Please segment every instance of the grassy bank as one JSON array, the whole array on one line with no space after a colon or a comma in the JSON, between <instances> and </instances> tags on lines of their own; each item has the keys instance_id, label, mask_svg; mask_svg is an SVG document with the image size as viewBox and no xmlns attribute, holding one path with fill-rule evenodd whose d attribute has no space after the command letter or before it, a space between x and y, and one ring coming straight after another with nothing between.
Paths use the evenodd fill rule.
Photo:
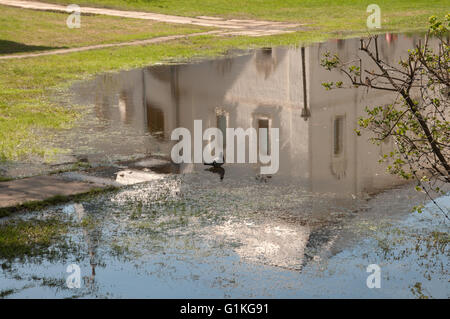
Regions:
<instances>
[{"instance_id":1,"label":"grassy bank","mask_svg":"<svg viewBox=\"0 0 450 319\"><path fill-rule=\"evenodd\" d=\"M63 13L36 11L9 7L0 5L0 54L7 54L64 48L87 46L97 44L124 42L178 34L188 34L207 30L207 28L176 24L159 23L154 21L104 16L82 16L81 28L69 29L66 24L67 14Z\"/></svg>"}]
</instances>

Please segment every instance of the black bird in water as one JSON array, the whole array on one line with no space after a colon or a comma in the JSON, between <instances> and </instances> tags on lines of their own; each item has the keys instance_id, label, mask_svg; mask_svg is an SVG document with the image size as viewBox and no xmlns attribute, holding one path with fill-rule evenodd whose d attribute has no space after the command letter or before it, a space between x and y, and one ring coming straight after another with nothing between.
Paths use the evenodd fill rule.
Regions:
<instances>
[{"instance_id":1,"label":"black bird in water","mask_svg":"<svg viewBox=\"0 0 450 319\"><path fill-rule=\"evenodd\" d=\"M223 165L225 161L223 153L221 152L219 156L214 159L213 162L209 163L204 163L204 165L214 166L212 167L217 168L218 168L222 166Z\"/></svg>"},{"instance_id":2,"label":"black bird in water","mask_svg":"<svg viewBox=\"0 0 450 319\"><path fill-rule=\"evenodd\" d=\"M212 161L214 162L208 163L204 163L204 165L208 165L213 167L206 169L204 170L206 170L220 175L220 179L223 180L225 172L224 168L222 168L222 166L225 162L224 156L222 152L221 152L219 156Z\"/></svg>"}]
</instances>

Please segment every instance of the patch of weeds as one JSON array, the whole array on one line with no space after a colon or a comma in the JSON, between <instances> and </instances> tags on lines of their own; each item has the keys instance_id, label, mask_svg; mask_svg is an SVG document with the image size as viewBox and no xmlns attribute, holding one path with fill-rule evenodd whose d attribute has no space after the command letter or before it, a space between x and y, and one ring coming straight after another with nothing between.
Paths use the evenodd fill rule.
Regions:
<instances>
[{"instance_id":1,"label":"patch of weeds","mask_svg":"<svg viewBox=\"0 0 450 319\"><path fill-rule=\"evenodd\" d=\"M373 237L377 242L378 249L377 255L382 256L385 261L396 261L409 260L413 259L415 264L420 267L422 273L425 279L430 280L434 275L447 276L446 266L448 253L448 245L450 241L450 237L448 233L435 230L431 231L417 229L412 232L396 227L390 227ZM416 283L412 290L414 294L420 298L424 297L422 291L420 283Z\"/></svg>"},{"instance_id":2,"label":"patch of weeds","mask_svg":"<svg viewBox=\"0 0 450 319\"><path fill-rule=\"evenodd\" d=\"M84 170L91 168L92 168L91 164L87 162L82 161L78 161L78 162L73 163L70 167L61 169L58 169L51 172L50 174L59 174L69 172Z\"/></svg>"},{"instance_id":3,"label":"patch of weeds","mask_svg":"<svg viewBox=\"0 0 450 319\"><path fill-rule=\"evenodd\" d=\"M16 292L16 290L14 289L4 289L6 290L1 290L0 293L0 298L4 298Z\"/></svg>"},{"instance_id":4,"label":"patch of weeds","mask_svg":"<svg viewBox=\"0 0 450 319\"><path fill-rule=\"evenodd\" d=\"M135 220L139 218L140 216L141 215L137 212L135 211L134 210L130 216L130 219L133 220Z\"/></svg>"},{"instance_id":5,"label":"patch of weeds","mask_svg":"<svg viewBox=\"0 0 450 319\"><path fill-rule=\"evenodd\" d=\"M121 245L116 241L112 243L111 244L111 252L113 256L120 257L118 256L123 257L129 254L130 252L128 245Z\"/></svg>"},{"instance_id":6,"label":"patch of weeds","mask_svg":"<svg viewBox=\"0 0 450 319\"><path fill-rule=\"evenodd\" d=\"M82 170L91 168L91 164L89 162L83 161L79 161L73 164L72 165L70 169L75 171L78 170Z\"/></svg>"},{"instance_id":7,"label":"patch of weeds","mask_svg":"<svg viewBox=\"0 0 450 319\"><path fill-rule=\"evenodd\" d=\"M60 278L44 278L46 277L42 278L42 282L41 285L46 287L55 288L67 288L65 280Z\"/></svg>"},{"instance_id":8,"label":"patch of weeds","mask_svg":"<svg viewBox=\"0 0 450 319\"><path fill-rule=\"evenodd\" d=\"M39 282L40 286L44 287L55 288L58 292L58 290L62 290L71 289L67 287L66 282L64 278L41 277L34 275L28 278L36 282Z\"/></svg>"},{"instance_id":9,"label":"patch of weeds","mask_svg":"<svg viewBox=\"0 0 450 319\"><path fill-rule=\"evenodd\" d=\"M146 239L142 241L142 237L135 236L127 236L116 239L111 243L110 248L110 254L115 257L119 260L126 261L134 261L139 258L143 256L148 250L150 245L151 250L158 246L151 240L147 240L147 237L143 237Z\"/></svg>"},{"instance_id":10,"label":"patch of weeds","mask_svg":"<svg viewBox=\"0 0 450 319\"><path fill-rule=\"evenodd\" d=\"M431 297L424 294L424 288L423 290L422 285L420 282L416 282L412 288L410 285L410 289L413 295L417 297L419 299L428 299Z\"/></svg>"},{"instance_id":11,"label":"patch of weeds","mask_svg":"<svg viewBox=\"0 0 450 319\"><path fill-rule=\"evenodd\" d=\"M28 257L47 256L52 258L57 257L64 251L68 250L69 246L64 237L68 229L68 223L56 218L52 218L47 220L18 220L10 221L0 226L0 259L11 260L18 259L23 260Z\"/></svg>"},{"instance_id":12,"label":"patch of weeds","mask_svg":"<svg viewBox=\"0 0 450 319\"><path fill-rule=\"evenodd\" d=\"M139 201L136 206L135 208L132 212L130 216L131 221L132 220L135 220L139 218L142 214L143 203Z\"/></svg>"},{"instance_id":13,"label":"patch of weeds","mask_svg":"<svg viewBox=\"0 0 450 319\"><path fill-rule=\"evenodd\" d=\"M440 251L440 252L444 253L447 246L450 242L450 234L444 232L434 231L433 231L428 238L427 244L428 248L433 247Z\"/></svg>"},{"instance_id":14,"label":"patch of weeds","mask_svg":"<svg viewBox=\"0 0 450 319\"><path fill-rule=\"evenodd\" d=\"M83 218L80 222L80 226L86 229L91 230L98 228L98 221L91 215L87 215L83 217Z\"/></svg>"},{"instance_id":15,"label":"patch of weeds","mask_svg":"<svg viewBox=\"0 0 450 319\"><path fill-rule=\"evenodd\" d=\"M7 262L3 262L1 265L1 269L4 270L10 270L11 268L11 263Z\"/></svg>"}]
</instances>

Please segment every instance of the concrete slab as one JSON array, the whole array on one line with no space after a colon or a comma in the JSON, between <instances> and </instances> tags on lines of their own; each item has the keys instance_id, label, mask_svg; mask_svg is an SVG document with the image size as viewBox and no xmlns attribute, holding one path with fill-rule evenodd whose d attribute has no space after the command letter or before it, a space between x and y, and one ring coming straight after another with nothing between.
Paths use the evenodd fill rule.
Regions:
<instances>
[{"instance_id":1,"label":"concrete slab","mask_svg":"<svg viewBox=\"0 0 450 319\"><path fill-rule=\"evenodd\" d=\"M27 178L5 182L0 182L0 208L10 207L20 205L32 201L40 201L59 195L67 196L85 193L95 188L105 188L105 185L75 181L66 180L57 176L37 176L35 177Z\"/></svg>"}]
</instances>

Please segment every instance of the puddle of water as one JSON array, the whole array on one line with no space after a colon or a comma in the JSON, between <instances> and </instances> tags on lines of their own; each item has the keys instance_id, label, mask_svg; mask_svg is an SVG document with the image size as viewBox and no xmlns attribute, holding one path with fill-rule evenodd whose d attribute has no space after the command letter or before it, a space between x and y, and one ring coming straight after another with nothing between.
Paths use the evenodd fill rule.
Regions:
<instances>
[{"instance_id":1,"label":"puddle of water","mask_svg":"<svg viewBox=\"0 0 450 319\"><path fill-rule=\"evenodd\" d=\"M120 171L150 169L164 174L141 185L135 185L79 203L54 207L32 215L44 220L56 215L72 225L64 240L76 246L64 257L54 260L45 256L30 258L25 263L4 261L0 279L1 290L12 289L11 297L338 297L449 297L448 268L448 227L431 205L423 215L410 215L409 210L424 197L386 172L378 157L392 149L392 140L377 147L354 133L357 119L363 115L365 106L389 102L391 96L364 89L325 91L320 83L342 79L339 74L327 72L318 65L324 51L335 51L346 60L358 51L359 39L349 39L318 44L305 48L273 48L254 51L249 54L192 64L159 66L102 75L88 82L78 83L72 88L74 102L92 106L83 124L64 136L59 145L72 147L73 155L87 157L90 163L102 164L122 160ZM205 127L250 127L267 126L280 128L280 171L269 178L259 175L258 164L224 164L223 170L206 170L204 165L174 165L167 161L173 144L168 138L174 128L185 127L193 131L194 119L202 119ZM418 41L419 37L399 35L380 42L380 54L393 62ZM65 284L67 264L76 263L82 268L83 283L81 289L68 289ZM374 263L380 265L382 272L382 289L369 289L366 285L366 266ZM440 198L443 207L449 210L449 196ZM109 168L97 174L108 176L115 173ZM417 282L422 285L420 290L413 288ZM146 158L131 161L138 155Z\"/></svg>"},{"instance_id":2,"label":"puddle of water","mask_svg":"<svg viewBox=\"0 0 450 319\"><path fill-rule=\"evenodd\" d=\"M383 104L391 101L393 96L364 88L327 91L321 86L324 81L339 81L343 76L337 72L330 72L319 66L322 55L327 51L337 52L344 60L350 60L358 52L359 38L326 42L303 48L268 48L254 51L248 54L191 64L164 65L101 75L90 81L78 83L72 87L74 103L92 106L85 123L64 137L69 142L62 146L72 148L75 153L80 152L92 163L105 162L137 156L156 156L170 160L170 151L175 142L169 139L174 128L183 127L194 133L194 120L202 120L204 130L209 127L230 128L268 127L280 129L280 168L274 178L282 182L289 180L302 181L311 192L326 192L356 195L375 192L396 185L400 182L385 172L385 167L378 163L379 157L393 149L392 141L388 140L378 147L367 141L368 135L359 137L354 133L358 118L365 115L365 106ZM391 61L397 60L419 40L418 36L390 35L380 42L380 55ZM253 169L255 178L259 169L258 164L240 166L228 164L223 169L211 169L215 177L236 178L245 170ZM203 165L183 164L178 170L182 173L205 169ZM363 67L370 68L369 61L363 58Z\"/></svg>"},{"instance_id":3,"label":"puddle of water","mask_svg":"<svg viewBox=\"0 0 450 319\"><path fill-rule=\"evenodd\" d=\"M321 194L310 195L305 199L301 190L296 192L288 187L268 188L256 181L239 192L229 191L220 184L210 188L191 180L190 175L176 176L168 175L157 181L131 186L112 194L106 194L88 201L51 208L43 212L36 212L31 216L44 220L57 216L74 223L66 238L75 246L65 258L50 259L44 256L30 258L25 262L13 261L3 268L0 279L2 289L16 289L9 297L150 297L358 297L418 297L410 290L419 281L422 285L424 295L448 298L448 245L438 246L429 235L433 231L448 234L448 228L434 206L429 205L422 215L409 213L410 205L419 199L417 194L408 186L380 194L368 201L355 202L351 208ZM366 266L374 263L380 265L382 272L382 289L368 289L366 285ZM65 284L67 266L73 263L79 264L83 279L81 289L68 289ZM329 211L324 215L316 210L304 211L304 207L312 207L318 202ZM293 192L291 202L273 203L273 197L281 197ZM450 196L440 198L442 208L450 209ZM257 191L262 194L258 201L249 200L249 195Z\"/></svg>"}]
</instances>

